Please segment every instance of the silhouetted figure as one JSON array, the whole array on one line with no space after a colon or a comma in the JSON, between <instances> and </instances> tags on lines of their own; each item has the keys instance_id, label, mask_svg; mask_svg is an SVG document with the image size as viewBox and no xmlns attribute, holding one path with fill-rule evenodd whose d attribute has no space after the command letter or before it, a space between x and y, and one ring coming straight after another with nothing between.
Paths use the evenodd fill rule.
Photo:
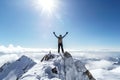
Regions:
<instances>
[{"instance_id":1,"label":"silhouetted figure","mask_svg":"<svg viewBox=\"0 0 120 80\"><path fill-rule=\"evenodd\" d=\"M62 35L57 36L54 31L53 34L54 34L57 39L58 37L58 53L60 53L60 46L62 50L62 53L64 53L63 45L62 40L68 33L67 31L66 33L63 37Z\"/></svg>"}]
</instances>

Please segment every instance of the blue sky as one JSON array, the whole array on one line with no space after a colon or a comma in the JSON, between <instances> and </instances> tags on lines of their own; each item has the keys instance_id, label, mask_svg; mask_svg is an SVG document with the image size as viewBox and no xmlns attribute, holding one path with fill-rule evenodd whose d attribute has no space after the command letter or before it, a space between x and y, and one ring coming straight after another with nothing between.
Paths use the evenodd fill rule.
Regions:
<instances>
[{"instance_id":1,"label":"blue sky","mask_svg":"<svg viewBox=\"0 0 120 80\"><path fill-rule=\"evenodd\" d=\"M104 49L113 48L115 49L120 47L120 1L118 0L56 0L56 6L53 13L49 14L48 13L47 11L42 12L42 10L37 8L37 9L35 8L39 6L32 1L38 1L36 0L0 0L0 45L6 45L12 44L16 46L19 45L25 47L49 48L56 48L57 46L57 40L52 33L54 30L58 36L60 34L64 35L67 30L69 33L64 39L64 46L65 48L74 49L78 49L97 48L102 48Z\"/></svg>"}]
</instances>

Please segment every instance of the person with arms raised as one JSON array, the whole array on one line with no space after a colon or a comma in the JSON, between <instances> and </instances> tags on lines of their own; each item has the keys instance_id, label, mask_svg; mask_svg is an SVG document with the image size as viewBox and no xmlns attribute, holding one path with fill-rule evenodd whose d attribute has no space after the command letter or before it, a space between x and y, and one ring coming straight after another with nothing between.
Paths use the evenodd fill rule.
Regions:
<instances>
[{"instance_id":1,"label":"person with arms raised","mask_svg":"<svg viewBox=\"0 0 120 80\"><path fill-rule=\"evenodd\" d=\"M58 40L58 53L60 53L60 47L62 51L63 54L64 52L63 45L63 41L62 40L68 33L67 31L66 33L63 37L62 35L57 36L54 31L53 33Z\"/></svg>"}]
</instances>

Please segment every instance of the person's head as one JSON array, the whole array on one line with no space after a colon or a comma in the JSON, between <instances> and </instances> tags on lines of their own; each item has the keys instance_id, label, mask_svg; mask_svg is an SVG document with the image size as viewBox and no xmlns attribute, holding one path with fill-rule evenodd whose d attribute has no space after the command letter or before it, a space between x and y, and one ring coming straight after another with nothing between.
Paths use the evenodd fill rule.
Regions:
<instances>
[{"instance_id":1,"label":"person's head","mask_svg":"<svg viewBox=\"0 0 120 80\"><path fill-rule=\"evenodd\" d=\"M59 37L62 37L62 35L59 35Z\"/></svg>"}]
</instances>

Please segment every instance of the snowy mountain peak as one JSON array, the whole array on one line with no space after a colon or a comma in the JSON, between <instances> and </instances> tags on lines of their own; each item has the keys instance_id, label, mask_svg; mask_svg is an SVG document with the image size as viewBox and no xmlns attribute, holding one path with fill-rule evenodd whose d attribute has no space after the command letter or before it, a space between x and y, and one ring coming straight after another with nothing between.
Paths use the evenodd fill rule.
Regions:
<instances>
[{"instance_id":1,"label":"snowy mountain peak","mask_svg":"<svg viewBox=\"0 0 120 80\"><path fill-rule=\"evenodd\" d=\"M22 56L17 60L25 60L23 59L27 60L25 59L30 59L30 58L24 55Z\"/></svg>"},{"instance_id":2,"label":"snowy mountain peak","mask_svg":"<svg viewBox=\"0 0 120 80\"><path fill-rule=\"evenodd\" d=\"M37 63L35 63L32 59L27 57L28 56L22 56L17 60L11 63L7 63L3 65L0 69L0 80L95 80L92 75L89 71L90 70L87 70L84 64L79 60L73 59L73 58L70 53L66 52L65 53L60 55L61 56L54 54L52 54L50 53L46 55L42 58L41 62Z\"/></svg>"},{"instance_id":3,"label":"snowy mountain peak","mask_svg":"<svg viewBox=\"0 0 120 80\"><path fill-rule=\"evenodd\" d=\"M42 60L40 61L43 61L39 63L34 66L27 72L23 75L22 76L19 80L95 80L89 71L89 70L86 69L83 63L79 60L74 60L71 55L71 54L67 52L63 54L63 57L56 55L51 54L51 53L44 56Z\"/></svg>"},{"instance_id":4,"label":"snowy mountain peak","mask_svg":"<svg viewBox=\"0 0 120 80\"><path fill-rule=\"evenodd\" d=\"M36 64L34 61L26 56L23 56L21 57L17 60L11 63L7 63L3 65L0 69L0 80L15 80L19 78L20 77L32 67Z\"/></svg>"},{"instance_id":5,"label":"snowy mountain peak","mask_svg":"<svg viewBox=\"0 0 120 80\"><path fill-rule=\"evenodd\" d=\"M23 62L27 62L25 63L30 62L34 62L32 59L24 55L20 57L17 61Z\"/></svg>"}]
</instances>

